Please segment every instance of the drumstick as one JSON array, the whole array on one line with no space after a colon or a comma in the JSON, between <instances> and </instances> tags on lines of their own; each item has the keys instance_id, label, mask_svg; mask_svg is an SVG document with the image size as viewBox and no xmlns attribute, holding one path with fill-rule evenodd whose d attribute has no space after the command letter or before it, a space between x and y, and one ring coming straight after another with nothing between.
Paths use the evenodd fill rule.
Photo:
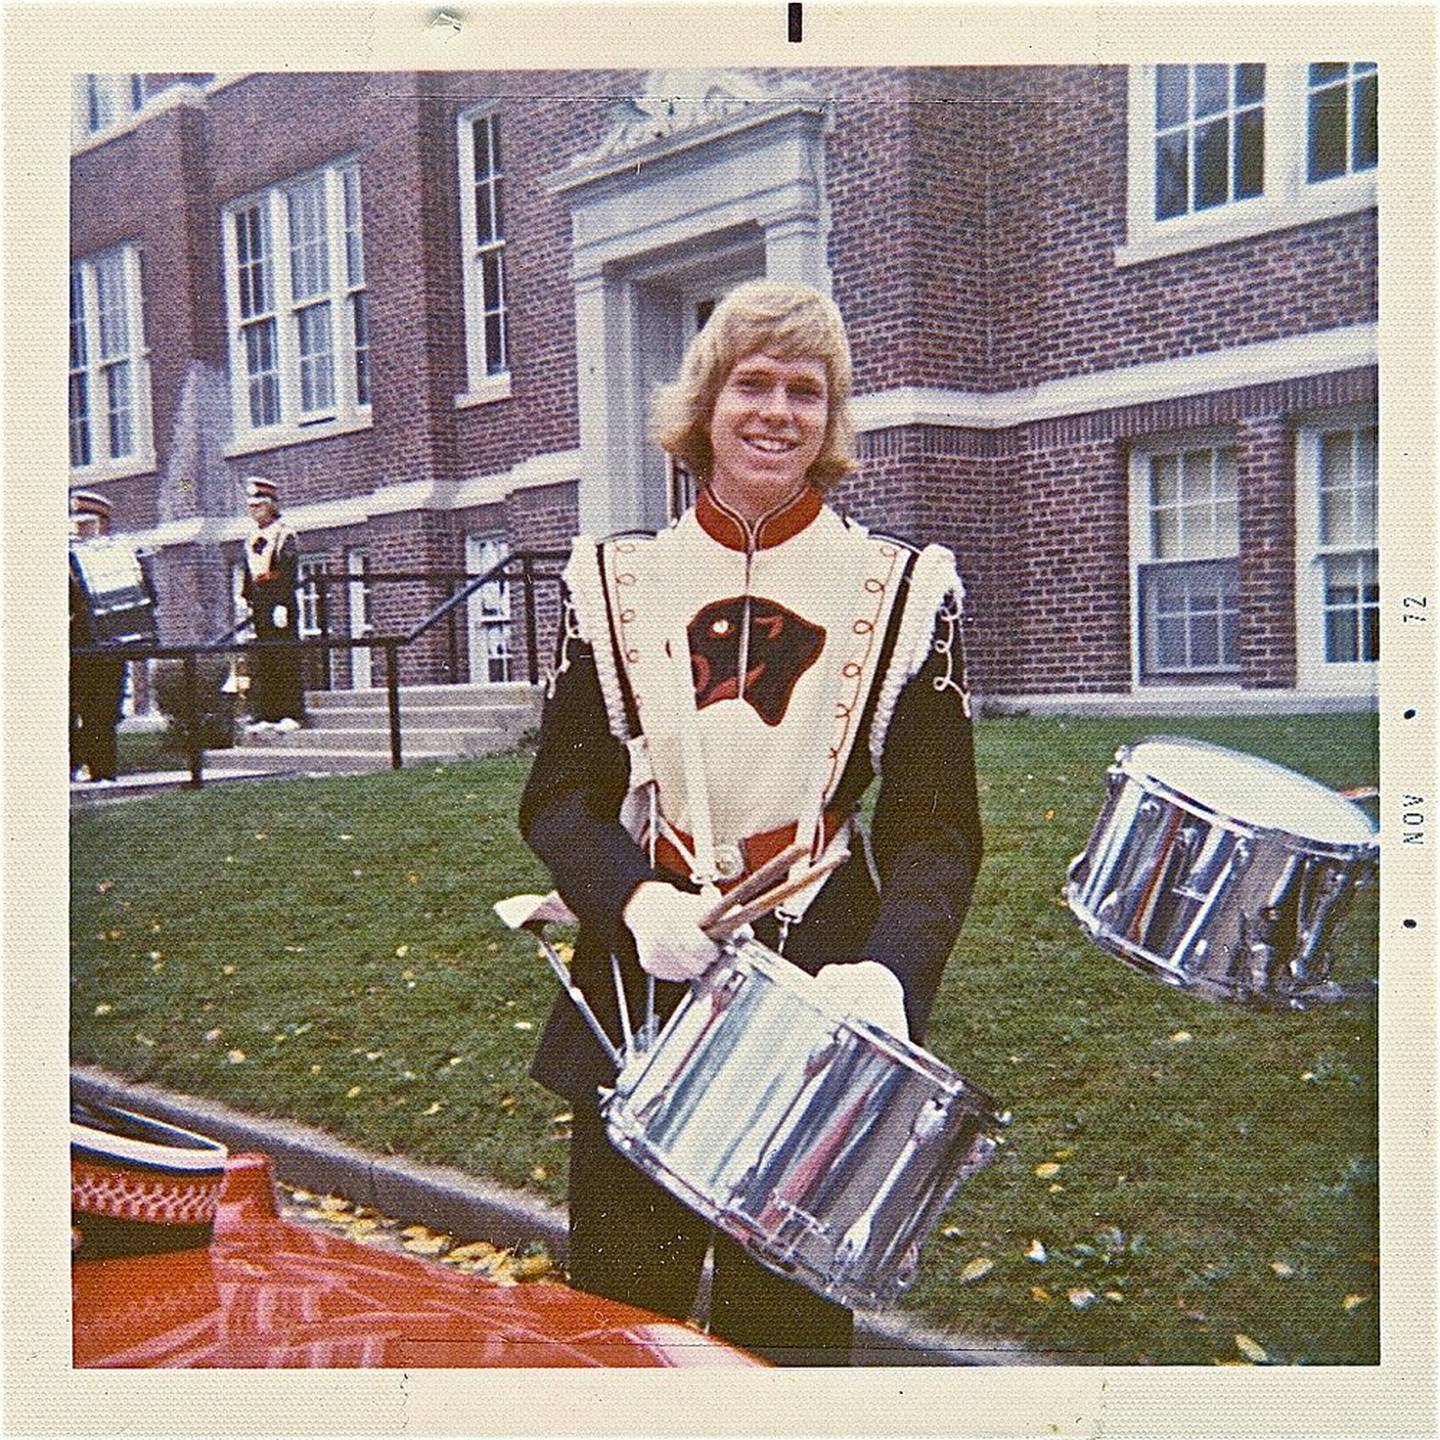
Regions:
<instances>
[{"instance_id":1,"label":"drumstick","mask_svg":"<svg viewBox=\"0 0 1440 1440\"><path fill-rule=\"evenodd\" d=\"M752 899L774 880L787 871L798 860L808 853L810 846L804 842L796 841L761 866L718 900L715 905L701 915L698 921L699 928L705 929L717 922L732 909Z\"/></svg>"},{"instance_id":2,"label":"drumstick","mask_svg":"<svg viewBox=\"0 0 1440 1440\"><path fill-rule=\"evenodd\" d=\"M781 901L806 888L821 877L830 873L851 857L848 851L844 851L809 868L801 875L782 884L735 910L725 914L718 920L704 929L706 934L714 941L723 940L752 920L764 915L775 908Z\"/></svg>"}]
</instances>

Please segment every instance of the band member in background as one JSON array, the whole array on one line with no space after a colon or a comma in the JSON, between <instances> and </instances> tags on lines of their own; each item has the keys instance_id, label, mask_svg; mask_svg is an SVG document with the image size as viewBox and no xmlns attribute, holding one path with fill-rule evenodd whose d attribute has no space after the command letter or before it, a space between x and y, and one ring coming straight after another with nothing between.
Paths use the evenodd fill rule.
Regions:
<instances>
[{"instance_id":1,"label":"band member in background","mask_svg":"<svg viewBox=\"0 0 1440 1440\"><path fill-rule=\"evenodd\" d=\"M120 721L125 681L125 661L102 655L74 655L76 647L91 646L98 641L85 591L73 563L69 567L69 643L72 651L69 670L70 764L72 781L112 785L117 777L116 731ZM76 491L70 495L71 545L81 544L110 534L111 502L97 493Z\"/></svg>"},{"instance_id":2,"label":"band member in background","mask_svg":"<svg viewBox=\"0 0 1440 1440\"><path fill-rule=\"evenodd\" d=\"M621 1034L609 957L619 956L632 1014L643 1014L649 976L663 1017L719 953L697 922L715 892L735 884L800 836L817 859L849 851L841 868L755 927L757 938L827 984L837 1005L919 1039L968 904L982 849L959 621L962 590L951 553L936 545L919 549L840 518L823 494L855 468L848 341L836 306L810 287L751 281L724 298L686 354L678 382L660 395L655 437L700 479L698 503L664 533L577 540L565 576L562 638L534 766L521 803L521 828L581 924L571 972L613 1038ZM710 1331L783 1364L848 1364L853 1328L851 1312L768 1270L690 1211L609 1145L596 1093L616 1072L570 1001L562 996L549 1018L531 1074L573 1103L569 1265L575 1285L682 1319L691 1315L706 1248L714 1240ZM860 834L856 808L878 774L872 841Z\"/></svg>"},{"instance_id":3,"label":"band member in background","mask_svg":"<svg viewBox=\"0 0 1440 1440\"><path fill-rule=\"evenodd\" d=\"M296 536L280 518L278 488L271 480L251 476L246 483L247 506L254 525L245 545L245 569L241 596L250 605L256 641L298 640L296 601L299 556ZM265 647L255 649L251 658L253 673L250 693L253 715L249 730L273 729L286 732L301 728L304 713L299 651Z\"/></svg>"}]
</instances>

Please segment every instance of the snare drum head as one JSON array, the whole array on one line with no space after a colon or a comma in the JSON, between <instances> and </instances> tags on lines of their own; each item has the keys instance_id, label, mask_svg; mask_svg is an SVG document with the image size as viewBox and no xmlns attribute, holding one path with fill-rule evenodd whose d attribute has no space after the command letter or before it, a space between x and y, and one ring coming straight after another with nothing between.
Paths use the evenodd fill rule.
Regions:
<instances>
[{"instance_id":1,"label":"snare drum head","mask_svg":"<svg viewBox=\"0 0 1440 1440\"><path fill-rule=\"evenodd\" d=\"M1122 752L1120 767L1140 780L1153 779L1209 811L1259 829L1277 831L1329 845L1362 846L1374 843L1375 825L1361 808L1320 783L1276 763L1195 739L1163 736L1146 738Z\"/></svg>"}]
</instances>

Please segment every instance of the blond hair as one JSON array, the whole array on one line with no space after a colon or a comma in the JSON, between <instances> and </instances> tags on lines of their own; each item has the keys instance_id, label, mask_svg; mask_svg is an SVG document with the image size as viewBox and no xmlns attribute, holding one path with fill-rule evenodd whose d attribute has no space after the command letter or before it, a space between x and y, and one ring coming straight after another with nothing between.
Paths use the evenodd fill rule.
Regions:
<instances>
[{"instance_id":1,"label":"blond hair","mask_svg":"<svg viewBox=\"0 0 1440 1440\"><path fill-rule=\"evenodd\" d=\"M703 481L709 481L713 465L710 426L717 397L735 364L760 352L785 360L808 359L822 362L827 373L828 423L821 449L805 478L823 492L858 468L850 400L852 377L850 352L842 318L834 303L811 286L762 280L745 282L726 294L685 352L678 379L656 391L651 435L665 449L687 465Z\"/></svg>"}]
</instances>

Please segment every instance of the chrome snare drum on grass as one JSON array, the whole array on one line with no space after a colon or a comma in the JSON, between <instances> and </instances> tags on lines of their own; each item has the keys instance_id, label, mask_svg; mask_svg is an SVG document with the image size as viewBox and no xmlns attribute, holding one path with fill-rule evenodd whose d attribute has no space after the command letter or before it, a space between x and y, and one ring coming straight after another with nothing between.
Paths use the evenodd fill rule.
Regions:
<instances>
[{"instance_id":1,"label":"chrome snare drum on grass","mask_svg":"<svg viewBox=\"0 0 1440 1440\"><path fill-rule=\"evenodd\" d=\"M650 1048L628 1056L604 1109L611 1138L649 1176L741 1244L766 1265L846 1305L876 1307L893 1303L915 1278L920 1249L956 1187L992 1158L1003 1121L992 1101L931 1054L860 1019L833 1013L814 979L762 945L751 941L732 947L696 982Z\"/></svg>"},{"instance_id":2,"label":"chrome snare drum on grass","mask_svg":"<svg viewBox=\"0 0 1440 1440\"><path fill-rule=\"evenodd\" d=\"M1210 1000L1253 1001L1284 1008L1372 995L1375 986L1343 986L1330 977L1335 934L1355 892L1373 883L1379 857L1375 825L1360 807L1317 782L1272 762L1192 739L1151 737L1120 749L1108 774L1109 794L1086 848L1069 866L1066 900L1098 945L1142 972Z\"/></svg>"}]
</instances>

